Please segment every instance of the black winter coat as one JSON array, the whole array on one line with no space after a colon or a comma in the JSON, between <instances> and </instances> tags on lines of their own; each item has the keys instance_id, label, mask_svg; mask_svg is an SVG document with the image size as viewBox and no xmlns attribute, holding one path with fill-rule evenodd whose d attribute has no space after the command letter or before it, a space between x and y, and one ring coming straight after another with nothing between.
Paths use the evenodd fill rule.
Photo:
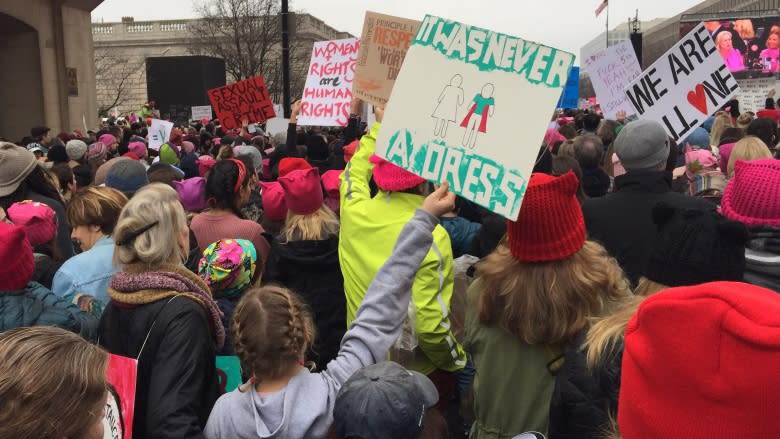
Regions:
<instances>
[{"instance_id":1,"label":"black winter coat","mask_svg":"<svg viewBox=\"0 0 780 439\"><path fill-rule=\"evenodd\" d=\"M588 370L585 353L581 348L586 331L582 331L565 351L565 361L556 378L556 385L551 399L549 425L549 439L602 439L610 429L610 418L616 421L623 347L622 341L596 370Z\"/></svg>"},{"instance_id":2,"label":"black winter coat","mask_svg":"<svg viewBox=\"0 0 780 439\"><path fill-rule=\"evenodd\" d=\"M278 238L273 240L265 269L263 280L265 284L276 283L293 290L301 296L311 309L316 327L317 337L312 351L307 354L306 359L315 362L318 369L324 370L329 362L337 356L342 338L347 329L346 318L346 303L343 278L340 268L338 253L338 237L334 236L328 239L317 241L297 241L281 243Z\"/></svg>"},{"instance_id":3,"label":"black winter coat","mask_svg":"<svg viewBox=\"0 0 780 439\"><path fill-rule=\"evenodd\" d=\"M700 209L715 209L715 205L705 200L671 192L671 173L660 171L634 171L615 178L616 192L602 197L585 200L582 206L589 239L600 242L617 261L632 284L636 285L643 274L652 246L657 234L657 229L652 219L652 208L659 202L663 201L677 208Z\"/></svg>"},{"instance_id":4,"label":"black winter coat","mask_svg":"<svg viewBox=\"0 0 780 439\"><path fill-rule=\"evenodd\" d=\"M215 348L206 313L198 303L186 297L177 297L172 300L167 298L145 305L131 306L110 301L101 318L99 329L99 343L111 353L133 358L137 358L148 332L149 337L138 361L138 370L133 429L133 437L149 439L180 438L203 438L203 429L218 395L215 361Z\"/></svg>"}]
</instances>

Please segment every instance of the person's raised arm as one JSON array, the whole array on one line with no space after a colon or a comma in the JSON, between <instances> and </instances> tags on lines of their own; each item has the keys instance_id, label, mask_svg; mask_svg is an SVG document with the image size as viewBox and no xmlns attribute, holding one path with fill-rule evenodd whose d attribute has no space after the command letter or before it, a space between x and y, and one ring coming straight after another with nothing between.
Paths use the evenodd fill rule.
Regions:
<instances>
[{"instance_id":1,"label":"person's raised arm","mask_svg":"<svg viewBox=\"0 0 780 439\"><path fill-rule=\"evenodd\" d=\"M362 106L362 102L359 98L353 97L350 106L350 115L347 126L344 131L344 145L347 145L358 138L358 127L360 122L360 118Z\"/></svg>"},{"instance_id":2,"label":"person's raised arm","mask_svg":"<svg viewBox=\"0 0 780 439\"><path fill-rule=\"evenodd\" d=\"M342 176L340 191L340 203L342 212L349 210L350 206L356 203L371 198L369 181L371 176L372 166L368 159L374 154L376 141L383 117L384 113L384 109L380 107L374 107L376 122L371 128L368 134L364 135L361 139L357 150L350 161L347 165Z\"/></svg>"},{"instance_id":3,"label":"person's raised arm","mask_svg":"<svg viewBox=\"0 0 780 439\"><path fill-rule=\"evenodd\" d=\"M433 241L433 231L439 222L438 217L454 208L456 195L447 191L449 186L445 183L425 199L422 208L416 210L415 214L402 230L391 255L375 276L356 315L351 327L344 336L338 356L327 365L327 371L323 373L325 379L329 379L336 389L342 383L357 369L383 360L391 346L400 334L406 315L411 295L412 285L421 263L430 249Z\"/></svg>"}]
</instances>

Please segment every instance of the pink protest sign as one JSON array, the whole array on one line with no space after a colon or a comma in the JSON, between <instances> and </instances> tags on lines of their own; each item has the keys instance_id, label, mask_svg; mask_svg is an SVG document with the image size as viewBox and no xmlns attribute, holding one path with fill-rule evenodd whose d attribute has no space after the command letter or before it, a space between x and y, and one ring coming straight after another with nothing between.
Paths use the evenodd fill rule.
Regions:
<instances>
[{"instance_id":1,"label":"pink protest sign","mask_svg":"<svg viewBox=\"0 0 780 439\"><path fill-rule=\"evenodd\" d=\"M132 432L137 374L137 360L109 353L109 362L107 372L107 379L110 385L109 393L106 408L106 415L104 421L104 437L114 439L132 439Z\"/></svg>"}]
</instances>

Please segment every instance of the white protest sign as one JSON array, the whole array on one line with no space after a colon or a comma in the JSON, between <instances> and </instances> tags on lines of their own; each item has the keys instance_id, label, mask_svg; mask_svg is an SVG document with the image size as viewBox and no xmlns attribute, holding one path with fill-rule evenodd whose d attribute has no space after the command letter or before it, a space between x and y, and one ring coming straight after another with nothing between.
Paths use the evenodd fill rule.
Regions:
<instances>
[{"instance_id":1,"label":"white protest sign","mask_svg":"<svg viewBox=\"0 0 780 439\"><path fill-rule=\"evenodd\" d=\"M700 23L646 70L625 91L639 118L657 121L663 125L666 131L675 141L686 137L688 133L702 124L706 118L718 110L732 98L739 90L738 84L725 65L704 25Z\"/></svg>"},{"instance_id":2,"label":"white protest sign","mask_svg":"<svg viewBox=\"0 0 780 439\"><path fill-rule=\"evenodd\" d=\"M637 59L633 48L630 42L624 41L585 57L582 64L589 76L604 116L609 119L616 119L616 113L622 109L628 115L636 114L623 90L628 84L641 75L642 69Z\"/></svg>"},{"instance_id":3,"label":"white protest sign","mask_svg":"<svg viewBox=\"0 0 780 439\"><path fill-rule=\"evenodd\" d=\"M278 133L283 133L287 132L289 121L290 120L282 117L277 117L266 120L266 133L272 136ZM281 114L280 112L276 114Z\"/></svg>"},{"instance_id":4,"label":"white protest sign","mask_svg":"<svg viewBox=\"0 0 780 439\"><path fill-rule=\"evenodd\" d=\"M352 96L351 90L360 42L355 38L338 40L315 42L312 51L312 55L307 77L303 92L301 108L298 117L298 125L307 126L346 126L348 121Z\"/></svg>"},{"instance_id":5,"label":"white protest sign","mask_svg":"<svg viewBox=\"0 0 780 439\"><path fill-rule=\"evenodd\" d=\"M212 108L209 104L204 106L191 106L191 120L199 121L205 118L205 119L212 120Z\"/></svg>"},{"instance_id":6,"label":"white protest sign","mask_svg":"<svg viewBox=\"0 0 780 439\"><path fill-rule=\"evenodd\" d=\"M151 125L148 131L148 138L149 148L158 151L162 145L167 142L168 142L174 123L158 119L152 119Z\"/></svg>"},{"instance_id":7,"label":"white protest sign","mask_svg":"<svg viewBox=\"0 0 780 439\"><path fill-rule=\"evenodd\" d=\"M421 24L395 82L376 145L376 154L432 182L449 181L451 191L515 221L551 114L561 94L574 60L573 54L511 36L428 15Z\"/></svg>"},{"instance_id":8,"label":"white protest sign","mask_svg":"<svg viewBox=\"0 0 780 439\"><path fill-rule=\"evenodd\" d=\"M756 112L764 108L766 99L769 91L775 88L776 80L772 77L762 78L736 79L740 88L740 92L737 96L739 103L740 112L743 113L748 111L752 112Z\"/></svg>"}]
</instances>

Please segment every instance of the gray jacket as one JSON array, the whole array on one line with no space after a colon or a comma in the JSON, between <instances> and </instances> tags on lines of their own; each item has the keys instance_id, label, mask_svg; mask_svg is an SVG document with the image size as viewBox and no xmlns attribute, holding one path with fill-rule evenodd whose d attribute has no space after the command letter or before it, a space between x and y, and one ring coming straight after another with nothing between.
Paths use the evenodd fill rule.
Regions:
<instances>
[{"instance_id":1,"label":"gray jacket","mask_svg":"<svg viewBox=\"0 0 780 439\"><path fill-rule=\"evenodd\" d=\"M419 266L431 247L433 231L439 220L419 208L401 233L392 254L374 278L351 327L345 334L337 357L329 363L325 372L312 373L303 367L289 382L283 390L262 396L253 390L242 393L237 389L220 397L212 411L205 430L205 436L210 439L257 438L292 439L325 437L333 419L332 414L336 396L342 384L356 371L365 366L384 360L390 347L399 336L408 308L412 284Z\"/></svg>"}]
</instances>

